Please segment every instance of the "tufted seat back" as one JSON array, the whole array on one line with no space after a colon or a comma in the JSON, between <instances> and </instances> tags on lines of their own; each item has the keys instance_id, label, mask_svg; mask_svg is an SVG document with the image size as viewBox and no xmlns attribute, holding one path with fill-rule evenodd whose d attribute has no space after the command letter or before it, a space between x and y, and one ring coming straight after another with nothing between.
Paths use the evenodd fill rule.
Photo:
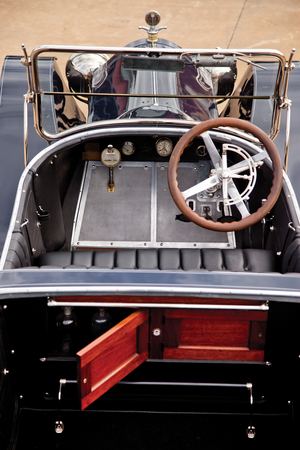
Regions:
<instances>
[{"instance_id":1,"label":"tufted seat back","mask_svg":"<svg viewBox=\"0 0 300 450\"><path fill-rule=\"evenodd\" d=\"M39 256L34 263L36 267L52 269L54 268L75 269L97 269L168 270L198 270L219 271L226 270L236 272L250 271L251 272L275 272L279 271L279 266L276 254L272 251L256 249L215 249L211 248L197 249L168 249L130 249L108 250L94 250L74 251L45 253Z\"/></svg>"}]
</instances>

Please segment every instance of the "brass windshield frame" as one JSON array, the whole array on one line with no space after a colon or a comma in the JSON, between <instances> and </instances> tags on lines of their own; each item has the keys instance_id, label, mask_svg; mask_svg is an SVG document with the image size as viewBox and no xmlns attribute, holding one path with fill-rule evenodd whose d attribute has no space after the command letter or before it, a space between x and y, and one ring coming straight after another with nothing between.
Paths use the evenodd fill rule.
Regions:
<instances>
[{"instance_id":1,"label":"brass windshield frame","mask_svg":"<svg viewBox=\"0 0 300 450\"><path fill-rule=\"evenodd\" d=\"M96 124L85 124L54 134L49 132L43 128L42 124L40 106L42 95L57 95L57 92L47 91L42 91L40 87L38 68L38 59L40 55L51 52L62 53L102 53L125 55L162 55L175 56L181 58L187 55L191 57L220 55L229 56L234 55L249 64L253 63L243 58L271 58L278 61L278 70L276 79L275 88L273 96L226 96L226 99L274 99L274 105L270 137L274 140L279 132L280 124L281 109L280 105L283 94L286 64L286 60L284 56L281 52L274 50L220 49L193 49L171 48L154 48L145 47L141 48L129 47L102 47L68 46L52 45L50 46L40 46L33 50L30 56L30 68L31 78L29 82L34 113L34 121L35 127L39 135L48 142L58 140L75 132L89 129ZM79 95L82 97L97 96L142 97L158 97L158 94L117 94L81 93L61 92L61 94L74 96ZM160 94L159 97L168 98L208 98L221 99L225 98L224 96L182 95L172 96ZM152 120L156 123L170 123L170 120L154 118L156 119L147 119L148 122ZM101 121L101 124L106 125L111 121Z\"/></svg>"}]
</instances>

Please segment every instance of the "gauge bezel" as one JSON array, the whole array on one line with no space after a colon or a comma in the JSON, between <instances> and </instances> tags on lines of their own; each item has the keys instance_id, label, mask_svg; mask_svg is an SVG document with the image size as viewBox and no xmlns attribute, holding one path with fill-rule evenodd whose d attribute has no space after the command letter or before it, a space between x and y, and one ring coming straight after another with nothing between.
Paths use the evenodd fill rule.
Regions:
<instances>
[{"instance_id":1,"label":"gauge bezel","mask_svg":"<svg viewBox=\"0 0 300 450\"><path fill-rule=\"evenodd\" d=\"M156 11L155 10L151 10L146 14L145 19L146 23L150 26L154 26L158 25L161 19L161 18L160 14ZM152 16L153 14L156 18L156 19L153 23L152 20L149 20L149 17Z\"/></svg>"},{"instance_id":2,"label":"gauge bezel","mask_svg":"<svg viewBox=\"0 0 300 450\"><path fill-rule=\"evenodd\" d=\"M103 165L109 168L112 168L117 166L121 161L121 152L117 149L113 147L107 146L101 153L101 161ZM113 150L118 157L118 161L111 164L107 163L104 159L105 152L107 153L105 154L112 152Z\"/></svg>"},{"instance_id":3,"label":"gauge bezel","mask_svg":"<svg viewBox=\"0 0 300 450\"><path fill-rule=\"evenodd\" d=\"M167 157L170 156L173 150L174 146L172 140L166 137L163 137L158 139L155 144L155 148L159 156L163 157ZM167 154L161 154L158 148L159 143L163 141L166 141L170 143L171 145L170 149Z\"/></svg>"},{"instance_id":4,"label":"gauge bezel","mask_svg":"<svg viewBox=\"0 0 300 450\"><path fill-rule=\"evenodd\" d=\"M133 142L129 141L126 141L122 143L121 150L122 154L124 154L126 156L131 156L135 151L135 146ZM124 147L125 145L130 146L131 146L132 150L131 152L124 151Z\"/></svg>"}]
</instances>

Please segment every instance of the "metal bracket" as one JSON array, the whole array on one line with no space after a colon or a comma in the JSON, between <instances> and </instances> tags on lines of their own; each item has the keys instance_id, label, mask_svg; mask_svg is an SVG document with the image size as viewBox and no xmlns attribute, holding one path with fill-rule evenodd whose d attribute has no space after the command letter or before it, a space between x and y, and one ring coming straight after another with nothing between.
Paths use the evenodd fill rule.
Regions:
<instances>
[{"instance_id":1,"label":"metal bracket","mask_svg":"<svg viewBox=\"0 0 300 450\"><path fill-rule=\"evenodd\" d=\"M23 118L24 138L24 161L25 167L27 166L28 162L28 105L29 103L33 103L34 99L34 95L32 92L28 92L28 93L24 95L24 109Z\"/></svg>"},{"instance_id":2,"label":"metal bracket","mask_svg":"<svg viewBox=\"0 0 300 450\"><path fill-rule=\"evenodd\" d=\"M246 433L248 438L253 439L256 433L255 428L252 424L252 408L254 403L253 392L253 383L240 384L232 383L233 384L227 383L214 383L192 382L164 382L134 381L120 381L119 384L122 385L136 385L159 386L177 386L200 387L206 387L239 388L247 388L250 392L250 424L247 428Z\"/></svg>"},{"instance_id":3,"label":"metal bracket","mask_svg":"<svg viewBox=\"0 0 300 450\"><path fill-rule=\"evenodd\" d=\"M24 58L21 61L21 63L25 66L27 70L28 88L28 92L32 92L33 91L32 86L33 86L32 81L30 69L31 65L31 61L29 57L28 56L25 44L22 44L22 49L24 54Z\"/></svg>"},{"instance_id":4,"label":"metal bracket","mask_svg":"<svg viewBox=\"0 0 300 450\"><path fill-rule=\"evenodd\" d=\"M28 162L28 103L34 103L34 96L32 80L30 68L31 66L31 61L27 53L26 46L22 43L22 49L24 54L24 58L20 62L26 67L27 71L28 88L28 92L24 96L24 163L26 168Z\"/></svg>"},{"instance_id":5,"label":"metal bracket","mask_svg":"<svg viewBox=\"0 0 300 450\"><path fill-rule=\"evenodd\" d=\"M280 97L280 101L279 108L286 110L286 129L285 140L284 163L284 169L287 173L288 159L289 154L290 132L290 122L291 108L292 102L287 97L288 84L289 80L289 75L292 70L294 70L295 66L292 62L292 60L296 50L294 47L291 51L289 59L285 67L285 71L286 73L285 78L285 82L283 91L283 95Z\"/></svg>"},{"instance_id":6,"label":"metal bracket","mask_svg":"<svg viewBox=\"0 0 300 450\"><path fill-rule=\"evenodd\" d=\"M55 423L55 431L57 434L61 434L64 430L64 425L63 421L60 420L60 404L62 396L62 387L68 383L77 384L77 380L72 380L60 379L59 382L58 401L58 419Z\"/></svg>"}]
</instances>

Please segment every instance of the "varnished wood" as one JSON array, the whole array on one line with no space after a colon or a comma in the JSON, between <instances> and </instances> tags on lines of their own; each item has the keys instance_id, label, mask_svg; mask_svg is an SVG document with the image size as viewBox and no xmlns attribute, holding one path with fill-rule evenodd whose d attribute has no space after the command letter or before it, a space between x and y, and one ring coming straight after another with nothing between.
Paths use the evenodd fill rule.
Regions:
<instances>
[{"instance_id":1,"label":"varnished wood","mask_svg":"<svg viewBox=\"0 0 300 450\"><path fill-rule=\"evenodd\" d=\"M82 410L84 409L148 358L147 338L148 334L148 314L144 311L136 311L117 325L77 353L77 366L78 384Z\"/></svg>"},{"instance_id":2,"label":"varnished wood","mask_svg":"<svg viewBox=\"0 0 300 450\"><path fill-rule=\"evenodd\" d=\"M180 347L178 348L165 348L164 353L164 359L176 359L180 360L184 359L197 360L209 360L232 361L243 361L264 362L264 351L254 350L250 350L246 348L234 348L218 347L214 348L206 347Z\"/></svg>"},{"instance_id":3,"label":"varnished wood","mask_svg":"<svg viewBox=\"0 0 300 450\"><path fill-rule=\"evenodd\" d=\"M180 345L189 346L200 345L226 347L248 347L250 323L245 321L215 320L187 320L185 319L181 321Z\"/></svg>"},{"instance_id":4,"label":"varnished wood","mask_svg":"<svg viewBox=\"0 0 300 450\"><path fill-rule=\"evenodd\" d=\"M78 374L78 383L81 401L81 408L84 409L143 362L147 359L179 359L249 361L263 362L264 358L264 348L266 335L267 311L238 310L199 310L168 308L153 308L149 310L138 310L82 350L77 354Z\"/></svg>"},{"instance_id":5,"label":"varnished wood","mask_svg":"<svg viewBox=\"0 0 300 450\"><path fill-rule=\"evenodd\" d=\"M263 350L265 346L266 332L267 324L266 320L265 322L252 321L251 324L249 339L249 347L251 350L254 349Z\"/></svg>"},{"instance_id":6,"label":"varnished wood","mask_svg":"<svg viewBox=\"0 0 300 450\"><path fill-rule=\"evenodd\" d=\"M189 359L251 361L263 361L264 357L264 350L268 312L264 311L230 310L207 310L173 309L165 309L165 316L164 339L164 359Z\"/></svg>"},{"instance_id":7,"label":"varnished wood","mask_svg":"<svg viewBox=\"0 0 300 450\"><path fill-rule=\"evenodd\" d=\"M160 309L153 308L151 311L151 315L149 335L150 346L149 355L149 359L163 359L163 345L165 334L164 329L164 325L165 309ZM160 334L157 334L158 331L160 331Z\"/></svg>"},{"instance_id":8,"label":"varnished wood","mask_svg":"<svg viewBox=\"0 0 300 450\"><path fill-rule=\"evenodd\" d=\"M166 318L179 319L192 319L231 320L238 320L240 321L245 320L247 321L252 320L259 321L263 321L267 320L268 315L267 311L238 310L217 310L207 309L203 310L189 309L180 309L166 309L165 314Z\"/></svg>"},{"instance_id":9,"label":"varnished wood","mask_svg":"<svg viewBox=\"0 0 300 450\"><path fill-rule=\"evenodd\" d=\"M181 319L172 319L166 318L165 323L164 345L164 348L175 348L179 346L180 344L181 321Z\"/></svg>"},{"instance_id":10,"label":"varnished wood","mask_svg":"<svg viewBox=\"0 0 300 450\"><path fill-rule=\"evenodd\" d=\"M123 296L125 295L109 296L104 296L58 296L53 299L58 303L63 303L67 302L74 303L115 303L116 305L120 303L124 304L128 303L145 304L173 304L210 305L230 305L257 306L263 305L266 302L235 299L217 299L197 297L171 296Z\"/></svg>"}]
</instances>

